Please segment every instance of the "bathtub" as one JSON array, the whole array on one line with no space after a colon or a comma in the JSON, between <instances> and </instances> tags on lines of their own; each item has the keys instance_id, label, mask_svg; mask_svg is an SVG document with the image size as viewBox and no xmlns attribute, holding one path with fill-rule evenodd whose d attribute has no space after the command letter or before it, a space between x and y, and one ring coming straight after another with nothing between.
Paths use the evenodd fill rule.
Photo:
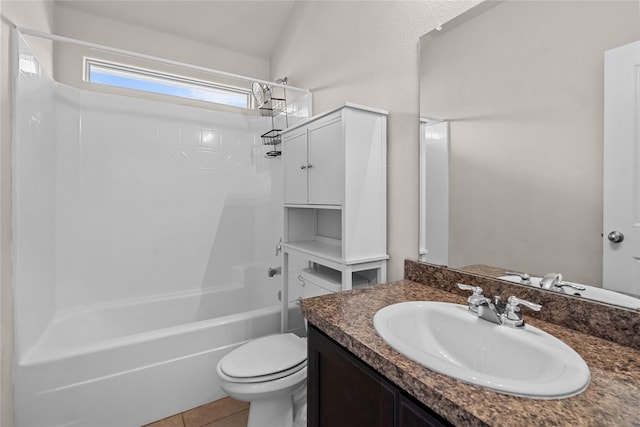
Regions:
<instances>
[{"instance_id":1,"label":"bathtub","mask_svg":"<svg viewBox=\"0 0 640 427\"><path fill-rule=\"evenodd\" d=\"M101 427L140 426L226 396L219 386L215 369L220 358L249 339L280 332L280 307L273 291L273 304L265 307L265 296L241 284L221 288L195 291L72 309L55 316L34 346L17 361L15 372L16 421L18 426L74 426Z\"/></svg>"}]
</instances>

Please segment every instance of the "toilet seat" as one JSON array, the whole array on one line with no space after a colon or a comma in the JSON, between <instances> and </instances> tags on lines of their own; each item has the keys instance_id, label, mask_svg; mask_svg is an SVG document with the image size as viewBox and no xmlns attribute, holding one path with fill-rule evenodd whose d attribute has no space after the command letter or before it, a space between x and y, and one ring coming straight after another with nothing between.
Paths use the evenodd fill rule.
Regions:
<instances>
[{"instance_id":1,"label":"toilet seat","mask_svg":"<svg viewBox=\"0 0 640 427\"><path fill-rule=\"evenodd\" d=\"M239 383L255 383L275 380L288 376L305 368L307 364L306 340L291 333L263 337L249 342L235 349L220 360L218 367L218 373L227 381Z\"/></svg>"},{"instance_id":2,"label":"toilet seat","mask_svg":"<svg viewBox=\"0 0 640 427\"><path fill-rule=\"evenodd\" d=\"M234 377L227 375L220 369L218 370L218 374L220 378L229 382L238 383L256 383L272 381L277 380L291 375L301 370L306 368L307 364L306 361L302 362L302 363L284 371L277 372L272 374L254 377Z\"/></svg>"}]
</instances>

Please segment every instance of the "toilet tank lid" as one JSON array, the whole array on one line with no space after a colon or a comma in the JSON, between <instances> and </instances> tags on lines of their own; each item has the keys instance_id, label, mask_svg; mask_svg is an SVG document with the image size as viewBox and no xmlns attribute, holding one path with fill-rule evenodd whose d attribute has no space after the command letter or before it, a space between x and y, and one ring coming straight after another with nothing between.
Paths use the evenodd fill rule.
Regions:
<instances>
[{"instance_id":1,"label":"toilet tank lid","mask_svg":"<svg viewBox=\"0 0 640 427\"><path fill-rule=\"evenodd\" d=\"M232 351L221 360L220 368L228 376L240 378L248 378L272 374L289 369L304 362L307 357L306 340L291 333L276 335L272 335L256 339L241 346Z\"/></svg>"}]
</instances>

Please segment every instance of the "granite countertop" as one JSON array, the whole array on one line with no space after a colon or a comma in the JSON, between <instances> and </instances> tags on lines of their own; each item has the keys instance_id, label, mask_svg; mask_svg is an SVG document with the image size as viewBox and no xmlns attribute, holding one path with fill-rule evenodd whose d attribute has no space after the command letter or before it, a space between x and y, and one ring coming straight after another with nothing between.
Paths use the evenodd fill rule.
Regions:
<instances>
[{"instance_id":1,"label":"granite countertop","mask_svg":"<svg viewBox=\"0 0 640 427\"><path fill-rule=\"evenodd\" d=\"M452 423L461 426L640 426L640 351L600 338L530 317L525 313L525 321L563 340L583 357L592 372L589 388L578 396L557 400L538 400L501 394L456 380L427 369L403 356L384 343L374 329L372 316L382 307L399 302L417 300L431 300L466 304L465 297L409 280L401 281L302 300L302 313L309 321L380 373Z\"/></svg>"}]
</instances>

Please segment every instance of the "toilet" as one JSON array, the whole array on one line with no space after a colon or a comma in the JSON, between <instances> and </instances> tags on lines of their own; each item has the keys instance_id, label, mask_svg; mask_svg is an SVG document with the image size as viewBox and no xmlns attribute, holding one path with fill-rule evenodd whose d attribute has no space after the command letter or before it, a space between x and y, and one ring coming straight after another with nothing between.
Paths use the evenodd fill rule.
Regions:
<instances>
[{"instance_id":1,"label":"toilet","mask_svg":"<svg viewBox=\"0 0 640 427\"><path fill-rule=\"evenodd\" d=\"M221 388L230 396L238 400L250 402L248 427L306 427L306 394L307 356L306 339L289 333L258 338L235 349L222 358L217 366L217 373L220 379Z\"/></svg>"},{"instance_id":2,"label":"toilet","mask_svg":"<svg viewBox=\"0 0 640 427\"><path fill-rule=\"evenodd\" d=\"M301 338L292 333L287 333L258 338L235 349L223 357L217 365L217 373L220 379L220 386L228 395L238 400L250 402L249 418L247 427L306 427L306 393L307 357L306 338ZM339 272L320 266L303 269L299 277L300 295L305 298L341 291L341 278ZM366 284L367 280L354 274L354 285Z\"/></svg>"}]
</instances>

